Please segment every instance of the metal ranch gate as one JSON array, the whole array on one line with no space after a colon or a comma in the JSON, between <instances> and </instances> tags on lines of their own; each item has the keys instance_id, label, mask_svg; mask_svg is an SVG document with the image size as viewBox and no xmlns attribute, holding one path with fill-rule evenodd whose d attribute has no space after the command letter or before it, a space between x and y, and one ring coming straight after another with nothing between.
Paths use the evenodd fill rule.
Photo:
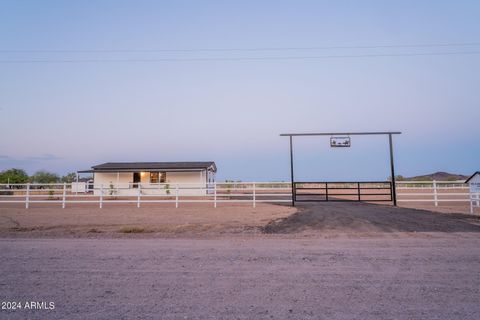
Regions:
<instances>
[{"instance_id":1,"label":"metal ranch gate","mask_svg":"<svg viewBox=\"0 0 480 320\"><path fill-rule=\"evenodd\" d=\"M344 201L369 201L373 202L384 201L393 201L393 192L392 183L389 181L370 181L366 182L294 182L293 195L295 202Z\"/></svg>"},{"instance_id":2,"label":"metal ranch gate","mask_svg":"<svg viewBox=\"0 0 480 320\"><path fill-rule=\"evenodd\" d=\"M390 131L385 132L329 132L307 133L287 133L279 135L289 137L290 147L290 166L292 206L295 206L295 202L304 201L391 201L395 207L397 203L395 184L396 186L393 152L393 135L398 135L402 132ZM351 182L296 182L294 176L293 137L307 137L330 136L330 147L351 147L351 136L383 135L388 137L391 181ZM349 190L347 193L338 192L338 190Z\"/></svg>"}]
</instances>

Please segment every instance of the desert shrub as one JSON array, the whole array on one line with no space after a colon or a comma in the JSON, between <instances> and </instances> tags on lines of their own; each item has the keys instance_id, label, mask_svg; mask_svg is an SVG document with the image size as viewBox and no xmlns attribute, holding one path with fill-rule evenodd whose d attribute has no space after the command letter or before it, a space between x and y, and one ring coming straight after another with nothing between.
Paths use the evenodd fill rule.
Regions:
<instances>
[{"instance_id":1,"label":"desert shrub","mask_svg":"<svg viewBox=\"0 0 480 320\"><path fill-rule=\"evenodd\" d=\"M141 233L145 232L145 228L139 227L124 227L120 229L121 234L122 233Z\"/></svg>"},{"instance_id":2,"label":"desert shrub","mask_svg":"<svg viewBox=\"0 0 480 320\"><path fill-rule=\"evenodd\" d=\"M170 195L171 191L170 190L170 185L168 184L167 183L164 187L166 191L166 194L169 195Z\"/></svg>"}]
</instances>

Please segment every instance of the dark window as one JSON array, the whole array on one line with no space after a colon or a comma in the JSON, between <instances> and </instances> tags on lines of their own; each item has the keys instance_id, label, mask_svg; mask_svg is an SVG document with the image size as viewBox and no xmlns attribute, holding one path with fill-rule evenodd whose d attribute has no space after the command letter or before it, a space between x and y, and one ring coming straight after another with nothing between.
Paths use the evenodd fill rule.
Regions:
<instances>
[{"instance_id":1,"label":"dark window","mask_svg":"<svg viewBox=\"0 0 480 320\"><path fill-rule=\"evenodd\" d=\"M133 188L137 188L139 183L141 182L141 177L139 172L134 172L133 175Z\"/></svg>"}]
</instances>

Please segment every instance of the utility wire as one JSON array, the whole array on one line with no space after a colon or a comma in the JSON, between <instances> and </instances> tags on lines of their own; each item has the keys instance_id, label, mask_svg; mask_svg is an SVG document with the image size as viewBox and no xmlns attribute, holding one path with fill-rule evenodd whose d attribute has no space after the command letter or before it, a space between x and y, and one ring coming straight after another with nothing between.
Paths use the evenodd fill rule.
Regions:
<instances>
[{"instance_id":1,"label":"utility wire","mask_svg":"<svg viewBox=\"0 0 480 320\"><path fill-rule=\"evenodd\" d=\"M6 49L0 50L0 53L126 53L171 52L232 52L237 51L241 52L258 51L283 51L306 50L323 50L346 49L370 49L393 48L421 48L444 47L457 47L480 46L480 42L466 42L464 43L448 43L424 44L372 45L340 46L321 46L299 47L269 47L247 48L208 48L172 49L88 49L84 50L70 49L24 50Z\"/></svg>"},{"instance_id":2,"label":"utility wire","mask_svg":"<svg viewBox=\"0 0 480 320\"><path fill-rule=\"evenodd\" d=\"M223 57L201 58L163 58L141 59L44 59L22 60L0 60L1 65L10 63L14 64L29 63L102 63L106 62L119 63L142 63L165 62L172 62L219 61L253 61L276 60L304 60L327 59L358 58L396 57L434 56L467 55L475 55L480 54L480 51L469 51L465 52L437 52L415 53L382 54L329 55L315 56L293 56L249 57Z\"/></svg>"}]
</instances>

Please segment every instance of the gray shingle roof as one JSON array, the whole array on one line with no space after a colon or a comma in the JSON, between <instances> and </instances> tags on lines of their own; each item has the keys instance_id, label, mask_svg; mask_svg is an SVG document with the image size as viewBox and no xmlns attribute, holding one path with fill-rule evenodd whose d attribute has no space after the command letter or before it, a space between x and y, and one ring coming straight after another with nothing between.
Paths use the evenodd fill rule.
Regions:
<instances>
[{"instance_id":1,"label":"gray shingle roof","mask_svg":"<svg viewBox=\"0 0 480 320\"><path fill-rule=\"evenodd\" d=\"M169 170L206 169L212 167L215 172L216 168L215 162L211 161L207 161L205 162L109 162L94 166L91 167L95 171L101 171L130 170Z\"/></svg>"}]
</instances>

